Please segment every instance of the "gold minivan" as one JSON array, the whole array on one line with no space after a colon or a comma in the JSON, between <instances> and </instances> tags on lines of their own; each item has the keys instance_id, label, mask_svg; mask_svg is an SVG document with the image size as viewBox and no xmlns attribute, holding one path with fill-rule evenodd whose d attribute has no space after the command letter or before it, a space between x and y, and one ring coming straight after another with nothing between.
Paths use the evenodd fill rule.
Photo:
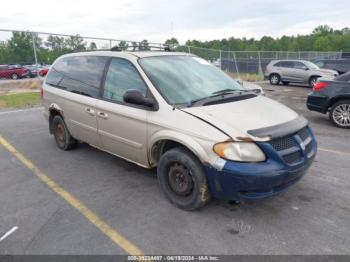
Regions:
<instances>
[{"instance_id":1,"label":"gold minivan","mask_svg":"<svg viewBox=\"0 0 350 262\"><path fill-rule=\"evenodd\" d=\"M58 148L65 150L73 149L80 142L85 142L95 147L147 168L157 167L157 174L160 187L167 199L178 207L187 210L197 209L204 205L213 197L238 201L245 199L257 199L272 196L282 192L301 178L310 166L316 154L317 144L307 120L282 104L246 89L239 83L206 61L191 54L161 51L93 51L65 55L57 59L51 68L43 84L42 95L45 115L48 120L50 133L54 135Z\"/></svg>"}]
</instances>

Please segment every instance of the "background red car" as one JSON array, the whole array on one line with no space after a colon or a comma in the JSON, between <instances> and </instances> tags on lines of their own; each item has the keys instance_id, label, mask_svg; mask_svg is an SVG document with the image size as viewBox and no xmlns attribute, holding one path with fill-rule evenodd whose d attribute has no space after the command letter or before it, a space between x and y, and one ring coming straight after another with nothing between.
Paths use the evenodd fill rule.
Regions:
<instances>
[{"instance_id":1,"label":"background red car","mask_svg":"<svg viewBox=\"0 0 350 262\"><path fill-rule=\"evenodd\" d=\"M4 65L0 65L0 78L10 78L15 80L18 79L23 78L28 76L29 72L29 70L21 66Z\"/></svg>"},{"instance_id":2,"label":"background red car","mask_svg":"<svg viewBox=\"0 0 350 262\"><path fill-rule=\"evenodd\" d=\"M48 66L47 68L43 68L39 70L38 74L42 77L46 76L47 72L48 74L49 69Z\"/></svg>"}]
</instances>

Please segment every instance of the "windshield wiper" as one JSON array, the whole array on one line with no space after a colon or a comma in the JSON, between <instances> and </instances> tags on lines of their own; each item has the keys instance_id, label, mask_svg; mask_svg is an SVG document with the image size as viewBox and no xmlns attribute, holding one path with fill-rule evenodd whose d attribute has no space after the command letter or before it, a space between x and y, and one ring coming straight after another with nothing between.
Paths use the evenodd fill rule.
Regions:
<instances>
[{"instance_id":1,"label":"windshield wiper","mask_svg":"<svg viewBox=\"0 0 350 262\"><path fill-rule=\"evenodd\" d=\"M212 96L221 95L229 94L239 92L245 92L248 90L242 89L222 89L224 90L219 90L212 93Z\"/></svg>"},{"instance_id":2,"label":"windshield wiper","mask_svg":"<svg viewBox=\"0 0 350 262\"><path fill-rule=\"evenodd\" d=\"M212 95L219 94L224 94L234 92L238 90L236 89L221 89L223 90L219 90L212 93Z\"/></svg>"},{"instance_id":3,"label":"windshield wiper","mask_svg":"<svg viewBox=\"0 0 350 262\"><path fill-rule=\"evenodd\" d=\"M213 92L210 96L208 96L196 99L189 101L188 106L189 107L193 106L196 103L207 99L224 95L229 94L231 94L239 92L245 92L249 90L232 89L224 89L222 90L217 91Z\"/></svg>"}]
</instances>

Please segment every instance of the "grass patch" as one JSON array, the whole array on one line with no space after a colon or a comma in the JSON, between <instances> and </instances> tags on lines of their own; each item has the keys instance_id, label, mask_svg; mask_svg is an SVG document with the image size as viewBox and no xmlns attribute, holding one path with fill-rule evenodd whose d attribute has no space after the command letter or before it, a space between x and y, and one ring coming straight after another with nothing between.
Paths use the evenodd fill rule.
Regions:
<instances>
[{"instance_id":1,"label":"grass patch","mask_svg":"<svg viewBox=\"0 0 350 262\"><path fill-rule=\"evenodd\" d=\"M28 107L39 105L41 102L40 93L36 92L32 92L28 93L8 94L0 95L0 108L9 108Z\"/></svg>"},{"instance_id":2,"label":"grass patch","mask_svg":"<svg viewBox=\"0 0 350 262\"><path fill-rule=\"evenodd\" d=\"M234 79L240 79L244 81L254 82L258 81L262 81L264 80L264 76L260 74L255 74L241 73L239 74L230 72L226 72L228 75Z\"/></svg>"}]
</instances>

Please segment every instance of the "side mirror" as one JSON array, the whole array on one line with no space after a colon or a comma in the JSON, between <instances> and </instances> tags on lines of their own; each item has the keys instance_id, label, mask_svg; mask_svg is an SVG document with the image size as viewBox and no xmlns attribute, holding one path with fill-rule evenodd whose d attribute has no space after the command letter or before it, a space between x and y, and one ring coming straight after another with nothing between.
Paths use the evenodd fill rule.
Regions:
<instances>
[{"instance_id":1,"label":"side mirror","mask_svg":"<svg viewBox=\"0 0 350 262\"><path fill-rule=\"evenodd\" d=\"M309 68L305 66L301 69L305 69L303 70L307 71L309 70Z\"/></svg>"},{"instance_id":2,"label":"side mirror","mask_svg":"<svg viewBox=\"0 0 350 262\"><path fill-rule=\"evenodd\" d=\"M123 97L124 102L137 105L145 106L150 108L154 108L156 103L155 103L154 99L144 97L142 93L138 90L131 89L126 91Z\"/></svg>"}]
</instances>

